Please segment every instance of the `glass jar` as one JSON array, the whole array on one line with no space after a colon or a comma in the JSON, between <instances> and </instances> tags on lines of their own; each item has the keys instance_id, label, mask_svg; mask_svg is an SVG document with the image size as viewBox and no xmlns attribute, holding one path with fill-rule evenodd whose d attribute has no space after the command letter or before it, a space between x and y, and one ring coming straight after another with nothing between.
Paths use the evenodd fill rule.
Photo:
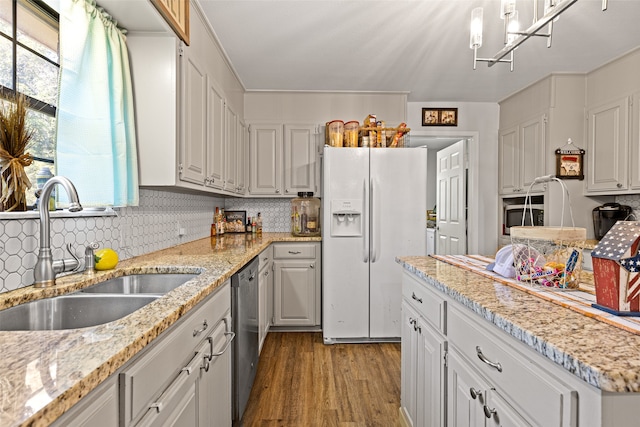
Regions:
<instances>
[{"instance_id":1,"label":"glass jar","mask_svg":"<svg viewBox=\"0 0 640 427\"><path fill-rule=\"evenodd\" d=\"M320 206L320 199L313 197L313 192L299 192L297 197L291 201L291 231L292 235L305 237L310 236L320 236L321 232L320 223L320 217L321 213Z\"/></svg>"}]
</instances>

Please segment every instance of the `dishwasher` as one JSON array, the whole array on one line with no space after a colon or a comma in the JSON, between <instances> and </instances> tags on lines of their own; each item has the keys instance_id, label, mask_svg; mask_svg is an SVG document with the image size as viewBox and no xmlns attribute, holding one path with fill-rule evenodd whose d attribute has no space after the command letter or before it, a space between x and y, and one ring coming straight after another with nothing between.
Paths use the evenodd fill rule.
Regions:
<instances>
[{"instance_id":1,"label":"dishwasher","mask_svg":"<svg viewBox=\"0 0 640 427\"><path fill-rule=\"evenodd\" d=\"M233 353L233 425L239 425L246 407L255 377L258 363L259 352L258 341L258 257L255 258L234 275L231 280L232 292L232 307L233 329L236 335L234 342Z\"/></svg>"}]
</instances>

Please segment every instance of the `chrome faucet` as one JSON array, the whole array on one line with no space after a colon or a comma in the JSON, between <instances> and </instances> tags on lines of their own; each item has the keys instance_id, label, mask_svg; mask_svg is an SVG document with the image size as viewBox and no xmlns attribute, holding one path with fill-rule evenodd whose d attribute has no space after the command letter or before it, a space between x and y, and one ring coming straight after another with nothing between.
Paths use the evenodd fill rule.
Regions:
<instances>
[{"instance_id":1,"label":"chrome faucet","mask_svg":"<svg viewBox=\"0 0 640 427\"><path fill-rule=\"evenodd\" d=\"M69 211L76 212L82 210L75 187L70 180L62 176L54 176L47 181L42 189L39 206L40 232L40 245L38 257L34 271L34 285L37 289L55 285L55 278L57 274L68 271L73 271L79 267L79 259L67 247L74 259L65 259L54 261L52 255L50 244L50 222L49 205L48 201L55 185L60 184L65 190L70 200Z\"/></svg>"}]
</instances>

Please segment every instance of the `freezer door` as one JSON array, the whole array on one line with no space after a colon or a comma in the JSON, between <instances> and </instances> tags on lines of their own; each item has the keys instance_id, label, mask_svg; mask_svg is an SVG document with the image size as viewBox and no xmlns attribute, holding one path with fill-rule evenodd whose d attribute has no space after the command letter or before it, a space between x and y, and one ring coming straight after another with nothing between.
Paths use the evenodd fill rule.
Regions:
<instances>
[{"instance_id":1,"label":"freezer door","mask_svg":"<svg viewBox=\"0 0 640 427\"><path fill-rule=\"evenodd\" d=\"M369 277L368 214L367 209L369 202L369 150L365 148L341 148L325 147L323 159L323 200L322 247L323 315L322 326L325 343L334 339L349 338L367 338L369 334ZM331 233L332 213L332 200L341 201L349 200L349 209L361 211L362 233ZM345 204L333 203L335 209Z\"/></svg>"},{"instance_id":2,"label":"freezer door","mask_svg":"<svg viewBox=\"0 0 640 427\"><path fill-rule=\"evenodd\" d=\"M371 150L371 161L370 196L371 212L369 216L371 225L370 300L370 338L394 338L401 336L401 268L395 261L396 256L426 255L426 238L427 148L400 149L380 148Z\"/></svg>"}]
</instances>

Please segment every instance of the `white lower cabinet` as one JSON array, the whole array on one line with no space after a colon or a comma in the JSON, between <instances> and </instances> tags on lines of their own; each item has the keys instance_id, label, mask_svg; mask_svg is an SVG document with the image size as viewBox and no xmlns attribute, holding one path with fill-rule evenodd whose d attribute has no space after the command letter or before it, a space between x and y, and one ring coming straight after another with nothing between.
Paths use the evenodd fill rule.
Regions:
<instances>
[{"instance_id":1,"label":"white lower cabinet","mask_svg":"<svg viewBox=\"0 0 640 427\"><path fill-rule=\"evenodd\" d=\"M491 387L473 370L453 348L448 354L448 373L447 412L448 426L465 427L485 426L524 427L532 425L526 421Z\"/></svg>"},{"instance_id":2,"label":"white lower cabinet","mask_svg":"<svg viewBox=\"0 0 640 427\"><path fill-rule=\"evenodd\" d=\"M118 425L118 386L117 377L113 376L104 382L52 424L53 427L79 427L83 426L100 427L112 427Z\"/></svg>"},{"instance_id":3,"label":"white lower cabinet","mask_svg":"<svg viewBox=\"0 0 640 427\"><path fill-rule=\"evenodd\" d=\"M272 267L272 255L273 251L271 244L270 246L259 254L259 303L258 328L259 350L261 351L264 341L270 329L273 310L273 295L274 273Z\"/></svg>"},{"instance_id":4,"label":"white lower cabinet","mask_svg":"<svg viewBox=\"0 0 640 427\"><path fill-rule=\"evenodd\" d=\"M321 268L321 258L320 242L306 242L302 243L273 243L274 297L274 305L273 326L320 326L321 310L320 306L321 298L320 278Z\"/></svg>"},{"instance_id":5,"label":"white lower cabinet","mask_svg":"<svg viewBox=\"0 0 640 427\"><path fill-rule=\"evenodd\" d=\"M574 379L570 378L565 382L560 376L550 373L555 367L552 362L543 360L514 341L459 303L432 289L406 271L403 275L403 306L401 412L404 425L418 427L445 426L452 427L491 426L518 427L523 426L578 427L578 396Z\"/></svg>"},{"instance_id":6,"label":"white lower cabinet","mask_svg":"<svg viewBox=\"0 0 640 427\"><path fill-rule=\"evenodd\" d=\"M415 278L405 275L403 279L402 325L401 386L401 415L406 425L436 427L443 426L445 420L444 401L446 374L444 361L447 343L444 334L446 304L443 299L423 286Z\"/></svg>"}]
</instances>

